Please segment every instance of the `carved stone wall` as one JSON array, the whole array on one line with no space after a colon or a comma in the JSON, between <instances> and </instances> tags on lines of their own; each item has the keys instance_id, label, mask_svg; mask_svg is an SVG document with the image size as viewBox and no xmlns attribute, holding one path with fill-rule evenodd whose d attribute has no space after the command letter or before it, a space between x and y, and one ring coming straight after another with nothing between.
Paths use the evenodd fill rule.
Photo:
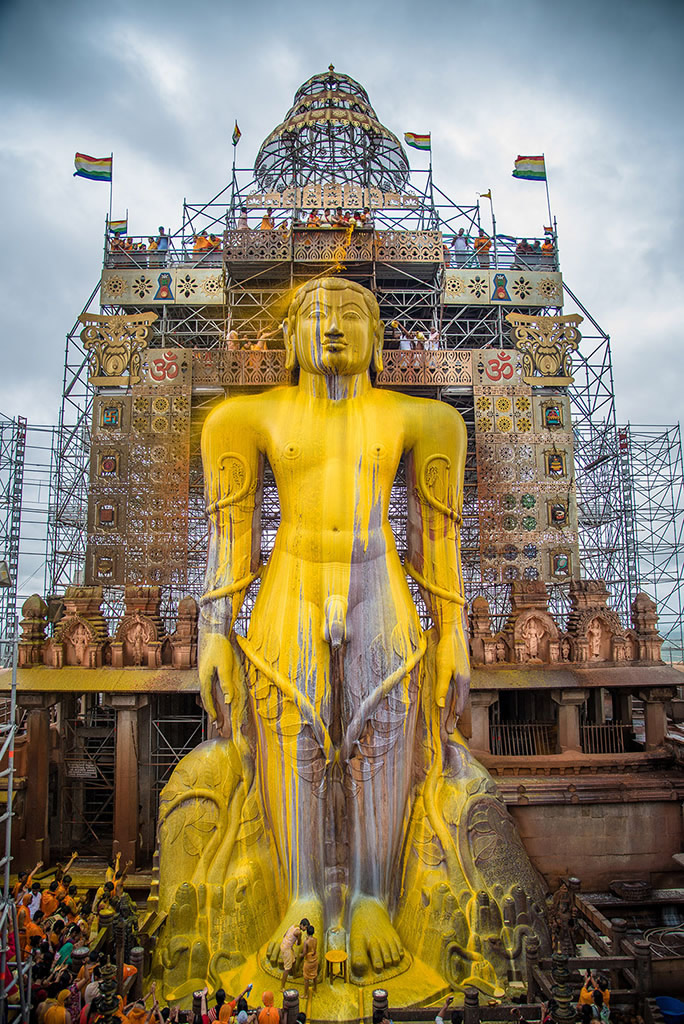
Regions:
<instances>
[{"instance_id":1,"label":"carved stone wall","mask_svg":"<svg viewBox=\"0 0 684 1024\"><path fill-rule=\"evenodd\" d=\"M510 616L504 629L497 633L492 633L488 604L484 597L475 598L470 615L471 657L474 664L514 663L543 664L573 663L586 664L660 661L661 640L656 629L657 617L654 603L644 594L639 594L633 605L632 616L635 629L625 628L616 612L608 607L609 594L603 581L576 580L570 583L571 610L566 630L562 630L548 610L548 594L543 581L517 581L512 584Z\"/></svg>"}]
</instances>

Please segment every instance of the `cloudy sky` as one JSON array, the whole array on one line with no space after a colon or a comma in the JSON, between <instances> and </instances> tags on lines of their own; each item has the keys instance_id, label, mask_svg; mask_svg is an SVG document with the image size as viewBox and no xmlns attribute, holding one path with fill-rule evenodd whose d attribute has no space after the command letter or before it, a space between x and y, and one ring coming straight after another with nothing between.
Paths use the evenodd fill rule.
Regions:
<instances>
[{"instance_id":1,"label":"cloudy sky","mask_svg":"<svg viewBox=\"0 0 684 1024\"><path fill-rule=\"evenodd\" d=\"M620 0L424 0L420 2L352 0L337 4L205 0L201 3L51 0L0 0L0 169L3 206L2 236L3 372L0 381L0 411L36 422L56 422L62 385L64 337L98 280L109 186L72 177L74 151L115 156L114 218L128 210L131 233L148 235L159 224L179 226L183 198L205 201L225 184L230 174L232 125L237 116L242 132L240 161L248 167L265 135L283 118L298 85L330 64L363 82L381 120L394 131L432 132L435 180L455 201L470 205L478 192L492 186L499 232L536 235L547 218L544 186L510 178L516 154L546 152L553 211L558 219L562 268L567 282L612 339L619 420L670 424L684 418L681 355L684 303L679 248L682 237L682 3ZM424 167L424 155L410 150L412 164Z\"/></svg>"}]
</instances>

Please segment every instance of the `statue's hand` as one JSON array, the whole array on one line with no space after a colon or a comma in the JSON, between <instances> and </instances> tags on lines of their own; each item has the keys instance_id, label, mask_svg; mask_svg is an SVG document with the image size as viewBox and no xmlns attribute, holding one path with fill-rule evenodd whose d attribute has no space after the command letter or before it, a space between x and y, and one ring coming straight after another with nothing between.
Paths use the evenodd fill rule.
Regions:
<instances>
[{"instance_id":1,"label":"statue's hand","mask_svg":"<svg viewBox=\"0 0 684 1024\"><path fill-rule=\"evenodd\" d=\"M455 711L457 715L461 714L468 696L470 679L470 668L468 646L464 634L460 628L454 628L445 631L438 641L436 652L436 678L435 699L437 704L440 708L444 708L449 690L452 682L455 690L456 702Z\"/></svg>"},{"instance_id":2,"label":"statue's hand","mask_svg":"<svg viewBox=\"0 0 684 1024\"><path fill-rule=\"evenodd\" d=\"M214 698L214 679L218 682L222 692L224 701L229 704L234 700L236 688L236 678L239 678L239 659L228 637L220 633L200 633L198 668L201 699L208 714L215 720L217 716L217 710Z\"/></svg>"}]
</instances>

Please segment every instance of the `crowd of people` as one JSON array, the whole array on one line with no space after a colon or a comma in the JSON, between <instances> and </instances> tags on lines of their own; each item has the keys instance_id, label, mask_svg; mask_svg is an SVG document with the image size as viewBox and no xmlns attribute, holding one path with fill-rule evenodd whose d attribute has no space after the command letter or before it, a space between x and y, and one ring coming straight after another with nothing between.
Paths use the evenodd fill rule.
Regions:
<instances>
[{"instance_id":1,"label":"crowd of people","mask_svg":"<svg viewBox=\"0 0 684 1024\"><path fill-rule=\"evenodd\" d=\"M102 882L95 892L80 893L69 872L78 855L75 851L67 864L44 872L41 861L29 872L21 872L11 892L17 907L18 933L22 959L32 958L29 1024L95 1024L104 1019L107 993L102 991L103 970L108 957L95 949L101 923L100 915L107 909L124 917L130 926L130 942L126 942L124 960L133 942L138 945L136 908L125 887L129 863L122 867L120 854L109 863ZM208 988L196 993L192 1011L176 1005L161 1005L154 983L142 998L127 1000L136 979L136 966L123 962L123 990L114 996L118 1005L113 1017L122 1024L163 1024L167 1021L194 1024L212 1024L217 1021L235 1024L285 1024L286 1010L276 1008L274 992L265 990L258 1005L250 1005L251 984L233 997L220 987L210 1000ZM281 964L280 990L292 986L292 977L302 978L304 1000L315 993L321 966L316 929L306 917L286 928L272 963ZM616 1011L611 1014L609 981L599 973L586 970L576 1004L577 1024L644 1024L642 1017ZM452 1008L453 996L448 996L435 1017L435 1024L463 1024L462 1010ZM540 1006L540 1024L552 1024L555 1009L552 1001ZM372 1024L392 1024L387 1011L375 1010ZM521 1008L513 1007L511 1017L519 1024L527 1024ZM8 961L16 960L15 938L10 930ZM402 339L411 333L393 323ZM297 1014L297 1024L306 1024L306 1013ZM4 980L12 993L10 971Z\"/></svg>"},{"instance_id":2,"label":"crowd of people","mask_svg":"<svg viewBox=\"0 0 684 1024\"><path fill-rule=\"evenodd\" d=\"M287 234L290 229L345 229L349 228L360 229L373 229L373 220L370 208L366 207L362 210L344 211L342 207L332 208L326 208L321 212L317 209L311 209L307 215L295 215L291 221L285 217L277 226L272 208L268 207L259 224L258 230L267 231L278 230ZM237 230L250 230L248 214L247 209L243 206L240 210L237 222Z\"/></svg>"},{"instance_id":3,"label":"crowd of people","mask_svg":"<svg viewBox=\"0 0 684 1024\"><path fill-rule=\"evenodd\" d=\"M510 263L511 269L552 269L555 265L555 248L553 235L547 232L543 242L539 238L530 243L526 237L518 241L497 235L498 247L498 266ZM482 228L478 229L477 236L472 239L464 228L460 228L448 244L444 245L444 258L446 266L489 269L491 265L491 251L493 247L493 239Z\"/></svg>"}]
</instances>

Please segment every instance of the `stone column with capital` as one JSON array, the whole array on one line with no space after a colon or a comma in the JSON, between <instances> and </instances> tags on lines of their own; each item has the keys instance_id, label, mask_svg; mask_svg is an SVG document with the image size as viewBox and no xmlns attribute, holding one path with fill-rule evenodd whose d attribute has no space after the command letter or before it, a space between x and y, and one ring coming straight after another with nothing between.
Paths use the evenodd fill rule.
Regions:
<instances>
[{"instance_id":1,"label":"stone column with capital","mask_svg":"<svg viewBox=\"0 0 684 1024\"><path fill-rule=\"evenodd\" d=\"M558 740L561 753L565 751L581 751L580 722L580 706L587 700L587 690L571 688L572 689L555 690L551 692L552 699L558 706Z\"/></svg>"},{"instance_id":2,"label":"stone column with capital","mask_svg":"<svg viewBox=\"0 0 684 1024\"><path fill-rule=\"evenodd\" d=\"M471 736L469 745L471 749L489 753L491 751L489 713L489 707L498 700L498 691L484 690L471 690L470 694L471 716Z\"/></svg>"},{"instance_id":3,"label":"stone column with capital","mask_svg":"<svg viewBox=\"0 0 684 1024\"><path fill-rule=\"evenodd\" d=\"M652 750L663 746L667 729L666 703L673 699L675 692L674 688L660 687L639 692L639 697L644 703L645 733L645 750Z\"/></svg>"},{"instance_id":4,"label":"stone column with capital","mask_svg":"<svg viewBox=\"0 0 684 1024\"><path fill-rule=\"evenodd\" d=\"M17 695L19 706L27 709L27 759L30 769L27 774L25 796L27 812L24 816L24 834L19 843L19 869L30 869L39 859L47 864L50 860L48 815L49 797L50 733L50 706L56 702L55 694L26 693Z\"/></svg>"},{"instance_id":5,"label":"stone column with capital","mask_svg":"<svg viewBox=\"0 0 684 1024\"><path fill-rule=\"evenodd\" d=\"M109 693L106 702L116 710L116 739L115 794L113 840L114 852L120 851L123 863L130 861L132 870L136 868L139 859L139 847L138 843L139 823L138 819L140 802L139 787L139 741L138 712L147 702L147 696L128 694Z\"/></svg>"}]
</instances>

